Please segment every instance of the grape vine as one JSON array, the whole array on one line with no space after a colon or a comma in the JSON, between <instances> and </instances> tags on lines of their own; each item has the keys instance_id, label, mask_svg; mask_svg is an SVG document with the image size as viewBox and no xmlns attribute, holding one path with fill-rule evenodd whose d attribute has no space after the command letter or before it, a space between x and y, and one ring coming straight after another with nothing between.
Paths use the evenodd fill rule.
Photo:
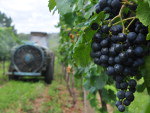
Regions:
<instances>
[{"instance_id":1,"label":"grape vine","mask_svg":"<svg viewBox=\"0 0 150 113\"><path fill-rule=\"evenodd\" d=\"M78 78L82 78L84 82L83 84L85 89L89 90L89 99L91 99L91 105L97 108L96 95L97 91L102 93L102 100L108 103L115 105L115 102L119 111L124 112L126 107L130 105L134 99L134 94L136 90L139 91L138 87L139 85L137 81L141 78L143 78L144 82L142 85L142 92L146 87L149 94L150 92L149 79L150 77L149 72L147 67L148 65L147 61L149 61L149 47L150 33L149 35L150 27L150 12L147 11L150 10L149 2L146 0L143 1L141 0L138 1L134 0L75 0L73 1L67 0L63 2L60 0L49 0L49 7L51 12L54 9L59 11L60 17L60 22L57 26L61 28L60 35L60 45L59 50L61 54L61 62L67 66L71 65L76 74L74 75ZM104 87L106 86L115 86L118 90L115 98L115 92L112 88ZM115 82L114 84L113 79Z\"/></svg>"}]
</instances>

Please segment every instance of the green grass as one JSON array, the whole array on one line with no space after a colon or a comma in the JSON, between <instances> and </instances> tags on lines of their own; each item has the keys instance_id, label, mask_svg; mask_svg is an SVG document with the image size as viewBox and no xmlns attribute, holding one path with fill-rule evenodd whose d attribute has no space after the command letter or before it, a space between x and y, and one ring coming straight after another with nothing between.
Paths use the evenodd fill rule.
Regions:
<instances>
[{"instance_id":1,"label":"green grass","mask_svg":"<svg viewBox=\"0 0 150 113\"><path fill-rule=\"evenodd\" d=\"M8 80L8 78L6 74L7 74L8 70L8 69L10 62L6 61L5 64L5 75L2 67L2 64L0 62L0 85L1 85L5 84Z\"/></svg>"},{"instance_id":2,"label":"green grass","mask_svg":"<svg viewBox=\"0 0 150 113\"><path fill-rule=\"evenodd\" d=\"M29 102L30 100L34 100L37 96L41 94L44 88L44 85L42 83L38 83L22 82L16 81L12 81L7 83L1 88L0 89L0 112L5 113L3 112L7 113L5 112L12 113L10 112L14 113L17 112L18 109L24 109L22 110L27 111L33 107L30 106L29 108Z\"/></svg>"},{"instance_id":3,"label":"green grass","mask_svg":"<svg viewBox=\"0 0 150 113\"><path fill-rule=\"evenodd\" d=\"M59 83L56 81L54 81L51 85L49 89L49 93L48 91L50 97L51 97L50 101L49 101L45 103L43 103L42 109L42 113L62 113L61 102L60 104L59 96L59 92L58 87L59 89Z\"/></svg>"}]
</instances>

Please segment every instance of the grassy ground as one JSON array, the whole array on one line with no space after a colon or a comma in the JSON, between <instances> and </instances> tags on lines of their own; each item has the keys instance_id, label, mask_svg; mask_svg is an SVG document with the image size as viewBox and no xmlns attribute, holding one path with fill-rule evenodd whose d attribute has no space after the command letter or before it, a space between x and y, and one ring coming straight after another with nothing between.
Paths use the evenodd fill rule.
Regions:
<instances>
[{"instance_id":1,"label":"grassy ground","mask_svg":"<svg viewBox=\"0 0 150 113\"><path fill-rule=\"evenodd\" d=\"M58 63L58 61L56 57L55 74L55 79L51 85L48 85L44 83L43 79L21 79L17 81L8 81L7 76L1 74L4 72L0 71L0 113L73 113L71 112L78 113L82 113L83 105L83 103L80 96L79 95L77 99L78 101L78 105L76 106L72 106L72 98L67 91L65 82L62 80L62 76L61 67ZM7 62L6 64L8 68L9 63ZM0 70L2 70L1 67Z\"/></svg>"},{"instance_id":2,"label":"grassy ground","mask_svg":"<svg viewBox=\"0 0 150 113\"><path fill-rule=\"evenodd\" d=\"M0 86L6 83L8 81L7 77L8 78L6 75L6 74L8 70L9 65L10 63L9 62L5 62L5 71L3 71L3 67L1 62L0 65ZM5 74L4 75L4 73L5 73Z\"/></svg>"},{"instance_id":3,"label":"grassy ground","mask_svg":"<svg viewBox=\"0 0 150 113\"><path fill-rule=\"evenodd\" d=\"M43 92L44 86L42 83L32 83L16 81L12 81L7 83L1 88L0 89L0 112L3 113L16 113L22 111L27 112L31 110L32 108L30 101L30 100L34 100L38 95L40 95L41 92Z\"/></svg>"}]
</instances>

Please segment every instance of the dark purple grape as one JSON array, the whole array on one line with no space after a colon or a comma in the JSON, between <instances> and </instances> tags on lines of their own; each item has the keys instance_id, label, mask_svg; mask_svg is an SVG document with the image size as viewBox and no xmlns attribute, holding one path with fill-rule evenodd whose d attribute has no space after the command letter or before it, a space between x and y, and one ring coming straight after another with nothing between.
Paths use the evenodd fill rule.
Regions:
<instances>
[{"instance_id":1,"label":"dark purple grape","mask_svg":"<svg viewBox=\"0 0 150 113\"><path fill-rule=\"evenodd\" d=\"M110 57L111 56L116 56L118 54L115 52L115 48L113 47L112 46L109 50Z\"/></svg>"},{"instance_id":2,"label":"dark purple grape","mask_svg":"<svg viewBox=\"0 0 150 113\"><path fill-rule=\"evenodd\" d=\"M109 51L109 49L107 48L102 48L101 50L101 54L106 55L108 55Z\"/></svg>"},{"instance_id":3,"label":"dark purple grape","mask_svg":"<svg viewBox=\"0 0 150 113\"><path fill-rule=\"evenodd\" d=\"M134 50L132 48L128 48L130 49L127 49L126 53L129 57L133 57L134 55Z\"/></svg>"},{"instance_id":4,"label":"dark purple grape","mask_svg":"<svg viewBox=\"0 0 150 113\"><path fill-rule=\"evenodd\" d=\"M120 44L116 44L115 47L115 51L117 52L121 52L123 48L124 47Z\"/></svg>"},{"instance_id":5,"label":"dark purple grape","mask_svg":"<svg viewBox=\"0 0 150 113\"><path fill-rule=\"evenodd\" d=\"M102 32L105 33L109 33L109 29L111 29L107 26L109 25L103 25L101 28Z\"/></svg>"},{"instance_id":6,"label":"dark purple grape","mask_svg":"<svg viewBox=\"0 0 150 113\"><path fill-rule=\"evenodd\" d=\"M116 43L118 40L118 36L116 35L112 35L111 40L112 42Z\"/></svg>"},{"instance_id":7,"label":"dark purple grape","mask_svg":"<svg viewBox=\"0 0 150 113\"><path fill-rule=\"evenodd\" d=\"M117 93L117 97L120 99L124 99L125 97L125 92L123 91L118 91Z\"/></svg>"},{"instance_id":8,"label":"dark purple grape","mask_svg":"<svg viewBox=\"0 0 150 113\"><path fill-rule=\"evenodd\" d=\"M131 79L128 83L131 88L135 88L137 84L137 82L133 79Z\"/></svg>"},{"instance_id":9,"label":"dark purple grape","mask_svg":"<svg viewBox=\"0 0 150 113\"><path fill-rule=\"evenodd\" d=\"M91 57L94 58L95 58L95 52L92 51L90 54Z\"/></svg>"},{"instance_id":10,"label":"dark purple grape","mask_svg":"<svg viewBox=\"0 0 150 113\"><path fill-rule=\"evenodd\" d=\"M115 64L114 58L113 57L109 57L108 63L111 65Z\"/></svg>"},{"instance_id":11,"label":"dark purple grape","mask_svg":"<svg viewBox=\"0 0 150 113\"><path fill-rule=\"evenodd\" d=\"M103 40L102 40L100 44L102 48L103 47L107 47L109 43L110 42L106 39L105 39Z\"/></svg>"},{"instance_id":12,"label":"dark purple grape","mask_svg":"<svg viewBox=\"0 0 150 113\"><path fill-rule=\"evenodd\" d=\"M105 55L101 55L100 58L100 62L103 63L107 63L109 58L109 57Z\"/></svg>"},{"instance_id":13,"label":"dark purple grape","mask_svg":"<svg viewBox=\"0 0 150 113\"><path fill-rule=\"evenodd\" d=\"M111 6L113 6L111 7L116 9L121 7L121 2L118 0L112 0Z\"/></svg>"},{"instance_id":14,"label":"dark purple grape","mask_svg":"<svg viewBox=\"0 0 150 113\"><path fill-rule=\"evenodd\" d=\"M93 30L97 30L99 28L99 24L95 23L92 23L91 28Z\"/></svg>"},{"instance_id":15,"label":"dark purple grape","mask_svg":"<svg viewBox=\"0 0 150 113\"><path fill-rule=\"evenodd\" d=\"M115 71L118 73L122 73L124 68L123 67L122 65L118 64L117 63L114 67Z\"/></svg>"},{"instance_id":16,"label":"dark purple grape","mask_svg":"<svg viewBox=\"0 0 150 113\"><path fill-rule=\"evenodd\" d=\"M131 102L133 101L135 97L134 96L133 94L132 96L131 96L127 98L125 98Z\"/></svg>"},{"instance_id":17,"label":"dark purple grape","mask_svg":"<svg viewBox=\"0 0 150 113\"><path fill-rule=\"evenodd\" d=\"M114 75L115 73L114 67L110 66L106 69L108 70L105 72L109 75Z\"/></svg>"},{"instance_id":18,"label":"dark purple grape","mask_svg":"<svg viewBox=\"0 0 150 113\"><path fill-rule=\"evenodd\" d=\"M121 89L120 83L118 82L116 82L116 87L117 89Z\"/></svg>"},{"instance_id":19,"label":"dark purple grape","mask_svg":"<svg viewBox=\"0 0 150 113\"><path fill-rule=\"evenodd\" d=\"M94 58L94 63L99 65L100 63L100 59L98 58Z\"/></svg>"},{"instance_id":20,"label":"dark purple grape","mask_svg":"<svg viewBox=\"0 0 150 113\"><path fill-rule=\"evenodd\" d=\"M144 52L144 49L142 47L138 46L134 49L134 52L137 57L138 56L143 56Z\"/></svg>"},{"instance_id":21,"label":"dark purple grape","mask_svg":"<svg viewBox=\"0 0 150 113\"><path fill-rule=\"evenodd\" d=\"M123 72L125 76L126 75L130 75L131 73L131 69L127 67L125 67Z\"/></svg>"},{"instance_id":22,"label":"dark purple grape","mask_svg":"<svg viewBox=\"0 0 150 113\"><path fill-rule=\"evenodd\" d=\"M120 58L118 57L120 56L116 56L115 59L115 63L121 64L122 62Z\"/></svg>"},{"instance_id":23,"label":"dark purple grape","mask_svg":"<svg viewBox=\"0 0 150 113\"><path fill-rule=\"evenodd\" d=\"M128 58L128 59L125 63L124 61L124 65L129 66L133 65L133 61L134 62L132 58Z\"/></svg>"},{"instance_id":24,"label":"dark purple grape","mask_svg":"<svg viewBox=\"0 0 150 113\"><path fill-rule=\"evenodd\" d=\"M94 42L92 45L92 50L95 51L99 51L101 48L99 43Z\"/></svg>"},{"instance_id":25,"label":"dark purple grape","mask_svg":"<svg viewBox=\"0 0 150 113\"><path fill-rule=\"evenodd\" d=\"M128 83L127 82L124 82L120 83L120 85L122 90L126 90L128 86Z\"/></svg>"},{"instance_id":26,"label":"dark purple grape","mask_svg":"<svg viewBox=\"0 0 150 113\"><path fill-rule=\"evenodd\" d=\"M127 34L127 38L129 42L134 42L135 38L136 40L137 34L135 32L131 32Z\"/></svg>"},{"instance_id":27,"label":"dark purple grape","mask_svg":"<svg viewBox=\"0 0 150 113\"><path fill-rule=\"evenodd\" d=\"M124 52L123 52L119 54L119 57L122 62L123 62L127 61L128 57L126 53Z\"/></svg>"},{"instance_id":28,"label":"dark purple grape","mask_svg":"<svg viewBox=\"0 0 150 113\"><path fill-rule=\"evenodd\" d=\"M99 43L103 40L103 39L100 33L96 33L93 38L93 41Z\"/></svg>"},{"instance_id":29,"label":"dark purple grape","mask_svg":"<svg viewBox=\"0 0 150 113\"><path fill-rule=\"evenodd\" d=\"M129 100L125 99L123 102L123 103L125 106L129 106L131 102Z\"/></svg>"},{"instance_id":30,"label":"dark purple grape","mask_svg":"<svg viewBox=\"0 0 150 113\"><path fill-rule=\"evenodd\" d=\"M125 111L125 107L123 105L119 105L118 108L118 109L120 112L124 112Z\"/></svg>"},{"instance_id":31,"label":"dark purple grape","mask_svg":"<svg viewBox=\"0 0 150 113\"><path fill-rule=\"evenodd\" d=\"M95 7L95 10L97 14L101 12L102 10L99 4L98 3Z\"/></svg>"},{"instance_id":32,"label":"dark purple grape","mask_svg":"<svg viewBox=\"0 0 150 113\"><path fill-rule=\"evenodd\" d=\"M118 106L123 104L122 103L121 101L116 101L115 105L116 105L117 108Z\"/></svg>"},{"instance_id":33,"label":"dark purple grape","mask_svg":"<svg viewBox=\"0 0 150 113\"><path fill-rule=\"evenodd\" d=\"M120 28L116 25L117 26L112 26L110 29L110 30L113 35L117 35L120 31Z\"/></svg>"},{"instance_id":34,"label":"dark purple grape","mask_svg":"<svg viewBox=\"0 0 150 113\"><path fill-rule=\"evenodd\" d=\"M105 11L107 13L111 13L111 8L110 7L106 7L102 10Z\"/></svg>"},{"instance_id":35,"label":"dark purple grape","mask_svg":"<svg viewBox=\"0 0 150 113\"><path fill-rule=\"evenodd\" d=\"M136 89L137 88L129 88L129 92L130 91L133 93L135 93Z\"/></svg>"},{"instance_id":36,"label":"dark purple grape","mask_svg":"<svg viewBox=\"0 0 150 113\"><path fill-rule=\"evenodd\" d=\"M126 41L126 35L123 33L119 33L118 35L118 39L121 43L122 42Z\"/></svg>"},{"instance_id":37,"label":"dark purple grape","mask_svg":"<svg viewBox=\"0 0 150 113\"><path fill-rule=\"evenodd\" d=\"M107 6L109 6L110 8L112 1L113 0L107 0Z\"/></svg>"},{"instance_id":38,"label":"dark purple grape","mask_svg":"<svg viewBox=\"0 0 150 113\"><path fill-rule=\"evenodd\" d=\"M125 98L129 100L132 98L133 94L131 91L127 91L125 94Z\"/></svg>"},{"instance_id":39,"label":"dark purple grape","mask_svg":"<svg viewBox=\"0 0 150 113\"><path fill-rule=\"evenodd\" d=\"M107 5L107 0L99 0L99 4L102 9L106 7Z\"/></svg>"},{"instance_id":40,"label":"dark purple grape","mask_svg":"<svg viewBox=\"0 0 150 113\"><path fill-rule=\"evenodd\" d=\"M144 43L146 40L146 36L141 33L139 33L135 41L135 43L140 44Z\"/></svg>"},{"instance_id":41,"label":"dark purple grape","mask_svg":"<svg viewBox=\"0 0 150 113\"><path fill-rule=\"evenodd\" d=\"M124 78L120 75L117 75L115 78L116 82L121 83L122 82Z\"/></svg>"}]
</instances>

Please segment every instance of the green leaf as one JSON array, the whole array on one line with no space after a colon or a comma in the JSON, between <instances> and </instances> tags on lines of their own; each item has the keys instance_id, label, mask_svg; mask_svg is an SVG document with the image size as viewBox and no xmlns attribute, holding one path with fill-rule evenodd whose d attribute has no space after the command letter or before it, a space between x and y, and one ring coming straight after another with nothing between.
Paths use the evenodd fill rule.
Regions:
<instances>
[{"instance_id":1,"label":"green leaf","mask_svg":"<svg viewBox=\"0 0 150 113\"><path fill-rule=\"evenodd\" d=\"M76 63L81 66L85 67L86 66L90 63L91 59L90 57L91 47L91 41L93 36L95 32L95 31L90 30L90 29L89 27L79 39L74 48L74 55L73 55L75 62Z\"/></svg>"},{"instance_id":2,"label":"green leaf","mask_svg":"<svg viewBox=\"0 0 150 113\"><path fill-rule=\"evenodd\" d=\"M137 85L137 92L143 92L145 89L145 84L143 83L144 84Z\"/></svg>"},{"instance_id":3,"label":"green leaf","mask_svg":"<svg viewBox=\"0 0 150 113\"><path fill-rule=\"evenodd\" d=\"M144 1L148 2L148 3L150 7L150 0L146 0Z\"/></svg>"},{"instance_id":4,"label":"green leaf","mask_svg":"<svg viewBox=\"0 0 150 113\"><path fill-rule=\"evenodd\" d=\"M55 0L56 2L56 6L58 10L58 11L61 15L65 15L64 14L72 12L72 8L71 5L72 1L68 0Z\"/></svg>"},{"instance_id":5,"label":"green leaf","mask_svg":"<svg viewBox=\"0 0 150 113\"><path fill-rule=\"evenodd\" d=\"M146 87L149 94L150 94L150 71L149 66L150 68L150 62L149 64L150 60L150 56L149 56L145 58L145 63L142 70L142 73L144 77L144 83Z\"/></svg>"},{"instance_id":6,"label":"green leaf","mask_svg":"<svg viewBox=\"0 0 150 113\"><path fill-rule=\"evenodd\" d=\"M94 86L97 90L101 89L105 86L107 79L106 75L102 74L100 76L96 77L94 77Z\"/></svg>"},{"instance_id":7,"label":"green leaf","mask_svg":"<svg viewBox=\"0 0 150 113\"><path fill-rule=\"evenodd\" d=\"M149 113L150 111L150 101L147 106L146 105L146 109L141 113Z\"/></svg>"},{"instance_id":8,"label":"green leaf","mask_svg":"<svg viewBox=\"0 0 150 113\"><path fill-rule=\"evenodd\" d=\"M56 4L55 0L49 0L49 2L48 6L50 11L52 11L56 5Z\"/></svg>"},{"instance_id":9,"label":"green leaf","mask_svg":"<svg viewBox=\"0 0 150 113\"><path fill-rule=\"evenodd\" d=\"M79 10L83 8L84 2L84 0L78 0L78 1L77 5Z\"/></svg>"},{"instance_id":10,"label":"green leaf","mask_svg":"<svg viewBox=\"0 0 150 113\"><path fill-rule=\"evenodd\" d=\"M150 25L150 8L148 3L147 2L139 1L138 4L136 15L138 19L139 17L140 22L141 22L146 26Z\"/></svg>"},{"instance_id":11,"label":"green leaf","mask_svg":"<svg viewBox=\"0 0 150 113\"><path fill-rule=\"evenodd\" d=\"M63 16L64 17L64 21L68 26L72 26L74 22L75 18L74 19L75 15L72 13L68 13Z\"/></svg>"},{"instance_id":12,"label":"green leaf","mask_svg":"<svg viewBox=\"0 0 150 113\"><path fill-rule=\"evenodd\" d=\"M96 8L92 7L87 11L85 12L84 16L86 19L90 18L90 17L95 10L95 9Z\"/></svg>"}]
</instances>

